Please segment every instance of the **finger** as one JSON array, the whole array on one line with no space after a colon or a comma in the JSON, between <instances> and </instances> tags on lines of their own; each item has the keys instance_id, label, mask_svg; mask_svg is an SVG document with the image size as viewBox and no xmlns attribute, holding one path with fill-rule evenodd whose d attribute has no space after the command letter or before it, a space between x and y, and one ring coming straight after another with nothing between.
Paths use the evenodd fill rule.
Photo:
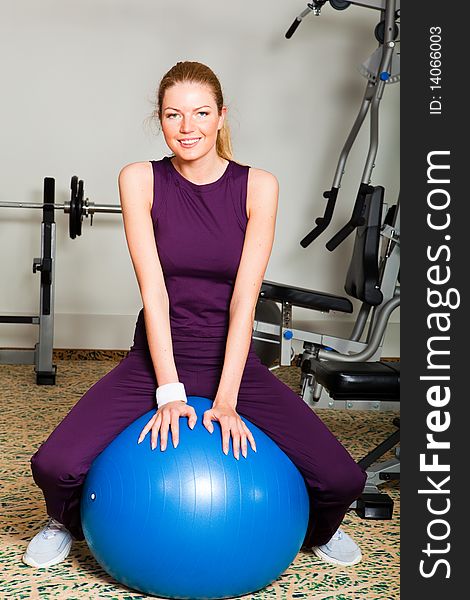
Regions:
<instances>
[{"instance_id":1,"label":"finger","mask_svg":"<svg viewBox=\"0 0 470 600\"><path fill-rule=\"evenodd\" d=\"M241 435L240 439L241 441L241 445L242 455L245 457L243 458L247 458L247 438L244 432Z\"/></svg>"},{"instance_id":2,"label":"finger","mask_svg":"<svg viewBox=\"0 0 470 600\"><path fill-rule=\"evenodd\" d=\"M148 432L151 428L156 417L156 413L147 423L144 428L143 428L139 437L139 443L142 441Z\"/></svg>"},{"instance_id":3,"label":"finger","mask_svg":"<svg viewBox=\"0 0 470 600\"><path fill-rule=\"evenodd\" d=\"M191 409L189 412L188 419L188 424L191 429L193 429L195 425L197 420L197 416L195 411L193 407L187 407Z\"/></svg>"},{"instance_id":4,"label":"finger","mask_svg":"<svg viewBox=\"0 0 470 600\"><path fill-rule=\"evenodd\" d=\"M203 422L203 424L210 433L213 433L214 429L212 422L211 415L212 417L212 412L209 410L204 413Z\"/></svg>"},{"instance_id":5,"label":"finger","mask_svg":"<svg viewBox=\"0 0 470 600\"><path fill-rule=\"evenodd\" d=\"M169 427L170 423L170 416L169 411L165 411L165 412L162 416L162 423L160 431L160 443L161 451L166 450L167 444Z\"/></svg>"},{"instance_id":6,"label":"finger","mask_svg":"<svg viewBox=\"0 0 470 600\"><path fill-rule=\"evenodd\" d=\"M237 460L239 460L240 442L240 434L236 426L232 429L232 439L233 449L234 455Z\"/></svg>"},{"instance_id":7,"label":"finger","mask_svg":"<svg viewBox=\"0 0 470 600\"><path fill-rule=\"evenodd\" d=\"M230 430L228 422L228 418L224 418L222 417L219 421L221 425L222 429L222 439L223 451L227 456L229 449Z\"/></svg>"},{"instance_id":8,"label":"finger","mask_svg":"<svg viewBox=\"0 0 470 600\"><path fill-rule=\"evenodd\" d=\"M141 443L151 428L152 427L157 415L155 414L146 425L141 432L141 433L138 440L139 445Z\"/></svg>"},{"instance_id":9,"label":"finger","mask_svg":"<svg viewBox=\"0 0 470 600\"><path fill-rule=\"evenodd\" d=\"M168 411L162 411L159 416L158 427L156 423L152 429L152 449L156 449L157 443L158 435L160 435L161 444L163 439L167 435L169 418L167 414Z\"/></svg>"},{"instance_id":10,"label":"finger","mask_svg":"<svg viewBox=\"0 0 470 600\"><path fill-rule=\"evenodd\" d=\"M238 429L240 429L240 440L241 444L242 454L246 459L247 457L247 437L245 431L243 427L243 423L242 421L242 426Z\"/></svg>"},{"instance_id":11,"label":"finger","mask_svg":"<svg viewBox=\"0 0 470 600\"><path fill-rule=\"evenodd\" d=\"M155 449L157 442L158 435L160 427L161 427L162 417L161 413L160 413L155 420L151 430L151 449Z\"/></svg>"},{"instance_id":12,"label":"finger","mask_svg":"<svg viewBox=\"0 0 470 600\"><path fill-rule=\"evenodd\" d=\"M178 410L172 410L171 417L171 425L173 445L175 449L178 445L179 441L179 420L180 414Z\"/></svg>"},{"instance_id":13,"label":"finger","mask_svg":"<svg viewBox=\"0 0 470 600\"><path fill-rule=\"evenodd\" d=\"M257 451L256 444L253 436L250 430L245 425L244 427L248 438L252 447L252 448L256 453Z\"/></svg>"}]
</instances>

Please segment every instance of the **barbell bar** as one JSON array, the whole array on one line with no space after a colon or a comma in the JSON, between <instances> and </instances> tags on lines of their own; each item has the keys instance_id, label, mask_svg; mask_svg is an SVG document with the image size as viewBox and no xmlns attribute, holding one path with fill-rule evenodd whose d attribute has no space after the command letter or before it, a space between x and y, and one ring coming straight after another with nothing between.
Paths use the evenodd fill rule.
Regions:
<instances>
[{"instance_id":1,"label":"barbell bar","mask_svg":"<svg viewBox=\"0 0 470 600\"><path fill-rule=\"evenodd\" d=\"M78 235L81 235L83 218L90 216L90 227L93 223L93 215L96 213L122 213L122 209L120 205L115 205L97 204L90 202L88 198L84 199L84 187L83 180L78 180L78 176L73 176L71 180L71 197L70 201L63 204L49 203L4 202L0 201L0 208L13 208L42 209L46 207L51 207L57 210L64 210L64 214L69 214L69 234L72 240Z\"/></svg>"},{"instance_id":2,"label":"barbell bar","mask_svg":"<svg viewBox=\"0 0 470 600\"><path fill-rule=\"evenodd\" d=\"M121 206L115 205L96 205L92 202L87 202L85 207L91 216L95 213L121 213ZM17 208L29 208L33 209L40 208L42 209L45 205L37 203L8 202L0 202L0 207ZM70 203L63 204L49 204L55 209L64 209L64 212L68 214L70 210Z\"/></svg>"}]
</instances>

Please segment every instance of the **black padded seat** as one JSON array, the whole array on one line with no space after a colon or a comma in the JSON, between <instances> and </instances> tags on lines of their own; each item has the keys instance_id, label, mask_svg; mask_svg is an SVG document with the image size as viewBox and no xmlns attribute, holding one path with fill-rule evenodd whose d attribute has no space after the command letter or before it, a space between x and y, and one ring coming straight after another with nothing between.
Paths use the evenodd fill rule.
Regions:
<instances>
[{"instance_id":1,"label":"black padded seat","mask_svg":"<svg viewBox=\"0 0 470 600\"><path fill-rule=\"evenodd\" d=\"M379 400L398 401L400 397L400 362L361 362L353 363L330 360L318 362L312 361L316 381L327 389L329 394L333 399L344 400Z\"/></svg>"},{"instance_id":2,"label":"black padded seat","mask_svg":"<svg viewBox=\"0 0 470 600\"><path fill-rule=\"evenodd\" d=\"M278 302L289 302L291 305L325 312L334 311L349 313L353 313L353 306L350 300L344 297L328 294L318 291L273 282L264 280L260 290L260 297Z\"/></svg>"}]
</instances>

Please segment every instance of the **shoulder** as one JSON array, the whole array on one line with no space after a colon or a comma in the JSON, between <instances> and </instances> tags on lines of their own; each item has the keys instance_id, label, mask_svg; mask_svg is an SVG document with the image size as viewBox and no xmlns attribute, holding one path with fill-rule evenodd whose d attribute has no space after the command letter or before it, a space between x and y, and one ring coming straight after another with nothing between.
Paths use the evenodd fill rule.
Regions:
<instances>
[{"instance_id":1,"label":"shoulder","mask_svg":"<svg viewBox=\"0 0 470 600\"><path fill-rule=\"evenodd\" d=\"M149 178L152 174L152 165L150 161L144 161L140 162L136 162L130 163L124 166L120 171L119 175L119 179L128 179Z\"/></svg>"},{"instance_id":2,"label":"shoulder","mask_svg":"<svg viewBox=\"0 0 470 600\"><path fill-rule=\"evenodd\" d=\"M279 186L277 178L271 173L265 170L253 167L250 167L248 174L248 186L255 188L261 188L270 187L271 189L278 188Z\"/></svg>"},{"instance_id":3,"label":"shoulder","mask_svg":"<svg viewBox=\"0 0 470 600\"><path fill-rule=\"evenodd\" d=\"M247 216L249 218L253 211L258 209L265 210L276 210L278 201L279 183L275 175L268 171L258 168L250 167L248 172L247 195Z\"/></svg>"},{"instance_id":4,"label":"shoulder","mask_svg":"<svg viewBox=\"0 0 470 600\"><path fill-rule=\"evenodd\" d=\"M128 197L140 197L145 196L149 203L150 208L153 201L153 169L151 161L143 161L141 162L135 162L127 164L120 170L118 178L119 186L121 190L125 190L129 192Z\"/></svg>"}]
</instances>

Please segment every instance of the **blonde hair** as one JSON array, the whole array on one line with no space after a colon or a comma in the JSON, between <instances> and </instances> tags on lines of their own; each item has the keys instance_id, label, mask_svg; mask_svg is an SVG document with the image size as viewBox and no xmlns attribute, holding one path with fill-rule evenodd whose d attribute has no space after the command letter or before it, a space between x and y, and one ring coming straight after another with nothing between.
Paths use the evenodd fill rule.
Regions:
<instances>
[{"instance_id":1,"label":"blonde hair","mask_svg":"<svg viewBox=\"0 0 470 600\"><path fill-rule=\"evenodd\" d=\"M164 95L167 89L178 83L195 83L207 86L210 90L214 97L219 115L220 115L224 103L222 91L219 80L212 70L207 66L201 63L192 61L177 62L163 77L158 87L156 108L153 115L157 117L160 124L162 120L162 107ZM230 130L226 117L222 127L217 134L216 147L216 151L219 156L227 160L233 160L233 154L230 134Z\"/></svg>"}]
</instances>

